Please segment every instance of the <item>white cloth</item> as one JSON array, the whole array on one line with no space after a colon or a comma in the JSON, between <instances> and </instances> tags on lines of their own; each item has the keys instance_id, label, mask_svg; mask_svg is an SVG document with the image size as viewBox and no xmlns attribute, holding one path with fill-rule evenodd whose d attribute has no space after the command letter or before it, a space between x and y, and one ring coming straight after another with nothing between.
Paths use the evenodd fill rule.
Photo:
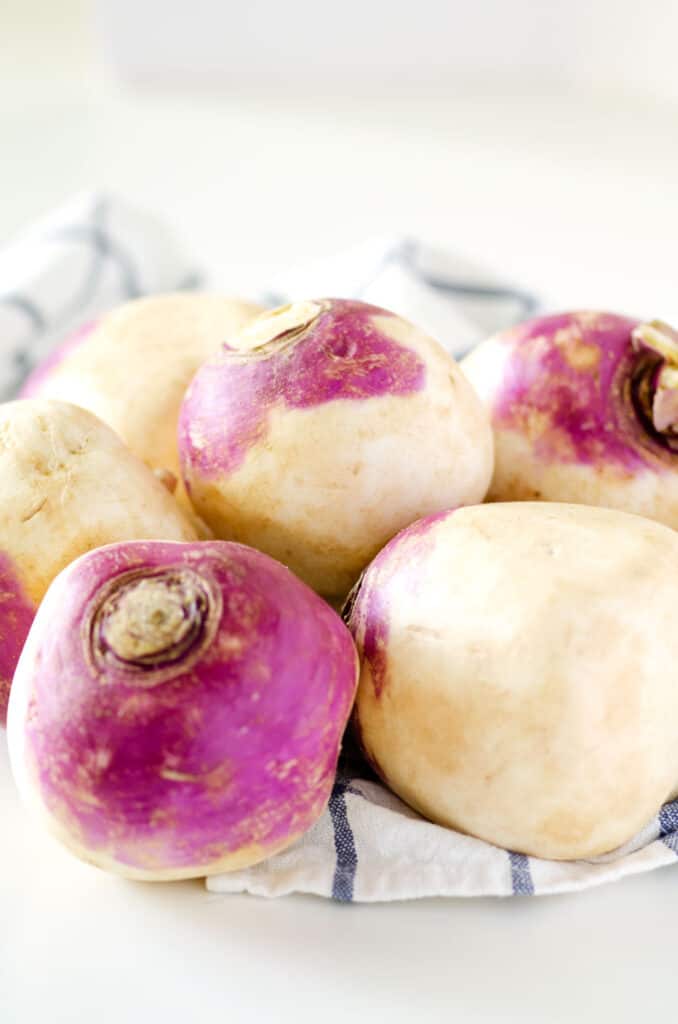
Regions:
<instances>
[{"instance_id":1,"label":"white cloth","mask_svg":"<svg viewBox=\"0 0 678 1024\"><path fill-rule=\"evenodd\" d=\"M581 889L675 862L678 852L678 801L664 806L657 818L622 849L592 861L550 862L515 854L423 820L355 762L342 764L327 810L313 828L290 849L250 869L209 877L207 887L213 892L250 892L269 897L300 891L345 901L377 901L436 896L474 896L553 893ZM71 329L121 302L139 295L193 286L199 279L192 264L164 225L113 197L95 194L76 199L0 253L0 392L10 397L28 371ZM390 308L420 324L457 355L491 332L530 315L536 308L535 298L454 256L409 239L377 238L321 264L285 271L260 298L272 305L298 298L347 295Z\"/></svg>"},{"instance_id":2,"label":"white cloth","mask_svg":"<svg viewBox=\"0 0 678 1024\"><path fill-rule=\"evenodd\" d=\"M289 849L249 869L207 878L207 889L220 893L247 892L264 896L279 896L295 892L309 893L345 901L374 902L438 896L493 896L553 894L583 889L676 862L678 854L678 801L664 806L659 816L620 850L589 861L563 862L547 861L510 852L424 820L378 782L366 779L360 769L338 775L326 813L307 834Z\"/></svg>"}]
</instances>

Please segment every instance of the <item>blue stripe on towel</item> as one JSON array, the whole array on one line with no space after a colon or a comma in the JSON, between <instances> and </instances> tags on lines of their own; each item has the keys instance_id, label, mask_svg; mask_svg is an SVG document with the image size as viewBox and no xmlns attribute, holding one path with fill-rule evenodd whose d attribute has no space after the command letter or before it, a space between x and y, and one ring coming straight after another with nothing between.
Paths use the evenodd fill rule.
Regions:
<instances>
[{"instance_id":1,"label":"blue stripe on towel","mask_svg":"<svg viewBox=\"0 0 678 1024\"><path fill-rule=\"evenodd\" d=\"M30 321L31 327L35 330L44 330L46 325L44 316L41 311L33 301L27 297L18 293L11 293L0 296L0 303L12 306L23 314Z\"/></svg>"},{"instance_id":2,"label":"blue stripe on towel","mask_svg":"<svg viewBox=\"0 0 678 1024\"><path fill-rule=\"evenodd\" d=\"M436 290L467 298L493 301L508 300L516 302L520 308L517 318L518 322L534 314L538 307L538 301L535 295L514 287L498 285L485 285L463 281L424 270L417 264L417 256L418 244L410 238L390 255L390 260L395 259L404 265L426 285Z\"/></svg>"},{"instance_id":3,"label":"blue stripe on towel","mask_svg":"<svg viewBox=\"0 0 678 1024\"><path fill-rule=\"evenodd\" d=\"M126 295L130 299L140 297L143 293L135 258L123 245L108 232L109 201L104 198L97 202L92 211L90 222L63 226L52 232L50 238L59 241L72 241L83 242L89 247L91 259L89 268L79 294L72 304L74 311L86 306L94 295L105 263L109 262L116 266Z\"/></svg>"},{"instance_id":4,"label":"blue stripe on towel","mask_svg":"<svg viewBox=\"0 0 678 1024\"><path fill-rule=\"evenodd\" d=\"M534 895L534 886L530 870L529 857L520 853L508 852L511 874L512 893L516 895Z\"/></svg>"},{"instance_id":5,"label":"blue stripe on towel","mask_svg":"<svg viewBox=\"0 0 678 1024\"><path fill-rule=\"evenodd\" d=\"M423 276L420 271L420 276L427 286L456 295L468 298L495 301L507 300L513 301L521 307L517 320L521 320L530 317L536 312L538 305L536 297L529 293L515 288L471 284L458 280L436 277L429 274Z\"/></svg>"},{"instance_id":6,"label":"blue stripe on towel","mask_svg":"<svg viewBox=\"0 0 678 1024\"><path fill-rule=\"evenodd\" d=\"M664 805L660 810L659 819L660 830L659 837L668 848L678 856L678 800Z\"/></svg>"},{"instance_id":7,"label":"blue stripe on towel","mask_svg":"<svg viewBox=\"0 0 678 1024\"><path fill-rule=\"evenodd\" d=\"M336 854L336 864L333 882L332 895L333 899L344 902L349 902L353 900L354 881L357 868L357 855L353 833L348 820L345 793L352 790L349 782L342 780L336 780L329 803L329 808L334 834L334 843Z\"/></svg>"}]
</instances>

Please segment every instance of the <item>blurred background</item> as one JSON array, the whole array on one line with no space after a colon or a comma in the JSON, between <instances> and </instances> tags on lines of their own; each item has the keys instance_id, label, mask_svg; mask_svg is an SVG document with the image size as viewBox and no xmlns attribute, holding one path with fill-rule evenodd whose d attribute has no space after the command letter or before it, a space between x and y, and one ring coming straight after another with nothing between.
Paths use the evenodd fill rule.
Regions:
<instances>
[{"instance_id":1,"label":"blurred background","mask_svg":"<svg viewBox=\"0 0 678 1024\"><path fill-rule=\"evenodd\" d=\"M0 0L0 245L80 189L110 189L167 218L204 264L215 268L230 291L253 291L289 265L313 261L374 235L404 233L436 242L539 294L548 306L593 306L678 320L678 76L675 71L678 6L674 0L573 0L568 4L530 0L348 0L332 5L313 0L97 0Z\"/></svg>"}]
</instances>

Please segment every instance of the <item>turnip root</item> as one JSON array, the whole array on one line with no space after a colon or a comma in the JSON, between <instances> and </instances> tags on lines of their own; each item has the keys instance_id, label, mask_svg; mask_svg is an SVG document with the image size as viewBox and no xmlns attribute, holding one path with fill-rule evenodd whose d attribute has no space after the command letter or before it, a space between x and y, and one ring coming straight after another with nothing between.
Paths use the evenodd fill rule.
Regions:
<instances>
[{"instance_id":1,"label":"turnip root","mask_svg":"<svg viewBox=\"0 0 678 1024\"><path fill-rule=\"evenodd\" d=\"M4 722L12 675L35 610L52 579L73 559L92 548L118 540L158 537L173 540L194 540L196 535L191 523L166 489L140 460L130 453L113 431L89 412L67 403L34 399L0 404L0 721Z\"/></svg>"},{"instance_id":2,"label":"turnip root","mask_svg":"<svg viewBox=\"0 0 678 1024\"><path fill-rule=\"evenodd\" d=\"M502 333L482 344L465 359L461 366L485 404L493 423L495 439L495 470L488 498L497 501L542 499L606 506L637 513L678 528L678 334L662 323L646 323L607 313L582 312L541 317Z\"/></svg>"},{"instance_id":3,"label":"turnip root","mask_svg":"<svg viewBox=\"0 0 678 1024\"><path fill-rule=\"evenodd\" d=\"M412 325L385 310L356 301L330 299L296 303L257 318L199 370L186 395L180 416L179 445L183 476L194 507L217 536L254 545L282 561L316 590L327 596L345 595L361 570L387 540L415 518L452 506L481 501L492 473L492 437L485 412L452 358L438 345Z\"/></svg>"},{"instance_id":4,"label":"turnip root","mask_svg":"<svg viewBox=\"0 0 678 1024\"><path fill-rule=\"evenodd\" d=\"M430 819L515 851L553 859L588 858L617 848L647 824L678 788L678 633L675 628L675 589L678 576L678 534L663 525L618 511L583 506L526 502L482 505L423 520L401 533L376 557L353 594L345 613L363 660L355 716L363 747L380 775L396 793Z\"/></svg>"},{"instance_id":5,"label":"turnip root","mask_svg":"<svg viewBox=\"0 0 678 1024\"><path fill-rule=\"evenodd\" d=\"M23 796L53 833L79 857L109 871L140 879L159 880L193 877L246 867L288 846L313 824L327 803L333 783L340 743L356 690L358 662L350 634L336 613L282 565L248 547L216 541L192 544L143 541L105 547L81 557L54 581L38 612L17 669L11 695L8 728L12 768Z\"/></svg>"},{"instance_id":6,"label":"turnip root","mask_svg":"<svg viewBox=\"0 0 678 1024\"><path fill-rule=\"evenodd\" d=\"M152 468L179 475L176 435L178 414L185 390L198 368L228 337L261 311L260 307L214 294L178 293L140 299L121 306L97 322L78 331L50 356L27 380L22 391L22 397L45 397L72 402L93 412L116 431L129 448ZM176 492L177 499L186 503L182 486Z\"/></svg>"}]
</instances>

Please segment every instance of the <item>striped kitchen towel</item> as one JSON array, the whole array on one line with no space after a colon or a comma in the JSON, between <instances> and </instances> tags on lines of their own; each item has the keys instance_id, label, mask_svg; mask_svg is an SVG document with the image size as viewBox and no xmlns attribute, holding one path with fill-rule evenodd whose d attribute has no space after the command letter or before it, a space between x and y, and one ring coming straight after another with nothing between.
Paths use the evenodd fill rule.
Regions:
<instances>
[{"instance_id":1,"label":"striped kitchen towel","mask_svg":"<svg viewBox=\"0 0 678 1024\"><path fill-rule=\"evenodd\" d=\"M631 841L615 852L589 861L549 862L503 850L477 839L429 823L391 794L356 757L343 760L327 809L315 826L293 847L248 870L209 877L207 887L212 893L248 892L272 897L294 892L310 893L342 901L381 901L436 896L474 896L554 893L580 889L675 862L678 855L678 801L669 804ZM141 295L195 286L199 281L218 286L219 281L197 272L164 224L113 196L90 194L77 198L0 253L0 391L10 398L33 366L71 330L117 304ZM538 307L533 296L456 256L408 238L378 238L310 267L286 270L259 298L270 305L321 295L352 296L387 307L417 322L458 356L491 332L531 315Z\"/></svg>"},{"instance_id":2,"label":"striped kitchen towel","mask_svg":"<svg viewBox=\"0 0 678 1024\"><path fill-rule=\"evenodd\" d=\"M34 366L61 340L78 327L123 302L143 295L201 286L220 289L224 273L198 272L165 223L115 196L99 193L79 195L0 251L0 400L11 397ZM376 238L333 257L298 269L286 269L272 285L262 290L254 286L251 297L268 306L280 305L293 299L325 296L354 297L391 309L421 325L457 356L497 329L525 318L536 308L532 295L513 287L455 255L400 237Z\"/></svg>"},{"instance_id":3,"label":"striped kitchen towel","mask_svg":"<svg viewBox=\"0 0 678 1024\"><path fill-rule=\"evenodd\" d=\"M326 812L310 831L291 848L247 870L213 876L206 880L209 891L221 893L245 892L270 897L298 892L318 895L344 902L376 902L439 896L496 896L553 894L580 890L674 863L678 857L678 801L664 805L659 815L623 847L604 856L585 861L565 862L548 861L501 849L481 840L425 821L365 770L354 765L339 772Z\"/></svg>"}]
</instances>

